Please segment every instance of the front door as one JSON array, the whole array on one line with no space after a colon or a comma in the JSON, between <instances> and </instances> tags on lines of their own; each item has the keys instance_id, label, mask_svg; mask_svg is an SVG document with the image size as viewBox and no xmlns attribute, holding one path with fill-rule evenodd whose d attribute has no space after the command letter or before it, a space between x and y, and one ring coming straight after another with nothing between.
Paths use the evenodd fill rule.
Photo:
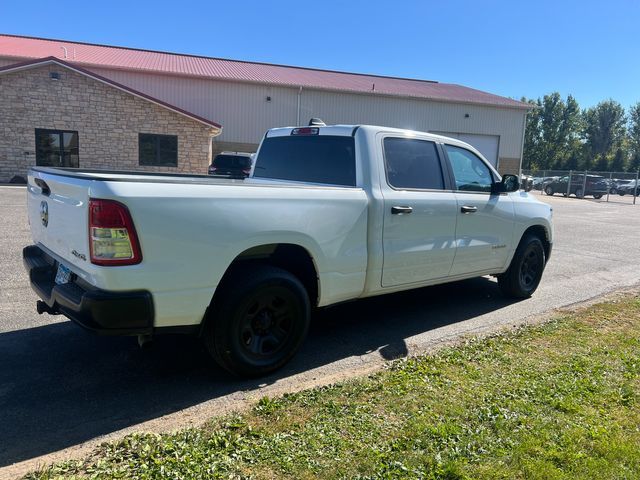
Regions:
<instances>
[{"instance_id":1,"label":"front door","mask_svg":"<svg viewBox=\"0 0 640 480\"><path fill-rule=\"evenodd\" d=\"M420 139L388 136L383 139L385 172L382 188L384 198L383 263L382 287L390 287L448 277L455 254L455 236L457 201L454 192L445 189L445 185L441 160L434 142Z\"/></svg>"},{"instance_id":2,"label":"front door","mask_svg":"<svg viewBox=\"0 0 640 480\"><path fill-rule=\"evenodd\" d=\"M503 270L512 248L514 224L515 219L513 203L508 194L491 194L492 186L495 180L488 166L472 151L456 146L445 144L444 148L447 154L456 185L457 213L456 242L456 255L451 272L452 276L476 272L495 271Z\"/></svg>"}]
</instances>

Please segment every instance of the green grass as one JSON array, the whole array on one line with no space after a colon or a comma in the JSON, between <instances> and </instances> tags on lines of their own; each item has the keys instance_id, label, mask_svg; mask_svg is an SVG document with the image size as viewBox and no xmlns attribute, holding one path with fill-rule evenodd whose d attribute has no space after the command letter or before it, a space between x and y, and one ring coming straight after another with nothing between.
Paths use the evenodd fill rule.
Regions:
<instances>
[{"instance_id":1,"label":"green grass","mask_svg":"<svg viewBox=\"0 0 640 480\"><path fill-rule=\"evenodd\" d=\"M578 313L557 318L549 323L448 348L436 354L391 363L384 371L366 378L276 398L262 398L249 413L212 419L205 427L172 434L135 434L115 443L104 444L89 459L64 463L27 475L28 479L62 478L315 478L534 479L591 479L640 478L640 300L636 297L598 305Z\"/></svg>"}]
</instances>

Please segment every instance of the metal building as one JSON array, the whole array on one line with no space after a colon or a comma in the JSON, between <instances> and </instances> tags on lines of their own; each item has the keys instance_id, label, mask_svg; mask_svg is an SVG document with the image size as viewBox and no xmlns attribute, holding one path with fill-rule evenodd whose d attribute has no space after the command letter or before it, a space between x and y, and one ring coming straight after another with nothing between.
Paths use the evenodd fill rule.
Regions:
<instances>
[{"instance_id":1,"label":"metal building","mask_svg":"<svg viewBox=\"0 0 640 480\"><path fill-rule=\"evenodd\" d=\"M529 105L508 98L453 84L266 64L56 40L6 35L0 35L0 67L20 61L53 56L204 118L215 118L223 127L222 133L213 139L213 150L254 151L266 130L275 127L305 124L311 116L321 118L328 124L372 124L434 132L459 138L475 146L502 172L518 173L521 163L526 115Z\"/></svg>"}]
</instances>

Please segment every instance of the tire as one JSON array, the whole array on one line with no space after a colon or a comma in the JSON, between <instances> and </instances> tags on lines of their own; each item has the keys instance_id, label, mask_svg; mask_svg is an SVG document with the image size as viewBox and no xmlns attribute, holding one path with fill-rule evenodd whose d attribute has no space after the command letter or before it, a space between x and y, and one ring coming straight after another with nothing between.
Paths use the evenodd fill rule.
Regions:
<instances>
[{"instance_id":1,"label":"tire","mask_svg":"<svg viewBox=\"0 0 640 480\"><path fill-rule=\"evenodd\" d=\"M595 194L593 195L594 199L601 199L603 196L603 194Z\"/></svg>"},{"instance_id":2,"label":"tire","mask_svg":"<svg viewBox=\"0 0 640 480\"><path fill-rule=\"evenodd\" d=\"M230 273L215 295L210 314L207 319L203 332L203 340L208 351L220 366L234 375L244 377L256 377L265 375L278 369L290 360L298 350L306 337L310 321L310 304L307 292L299 279L286 270L266 265L254 265Z\"/></svg>"},{"instance_id":3,"label":"tire","mask_svg":"<svg viewBox=\"0 0 640 480\"><path fill-rule=\"evenodd\" d=\"M620 196L624 196L625 194L625 192L624 191L620 191L618 192Z\"/></svg>"},{"instance_id":4,"label":"tire","mask_svg":"<svg viewBox=\"0 0 640 480\"><path fill-rule=\"evenodd\" d=\"M505 296L512 298L528 298L534 293L540 283L546 262L544 248L540 238L532 234L525 234L521 240L517 248L508 270L505 273L498 276L498 283L501 290Z\"/></svg>"},{"instance_id":5,"label":"tire","mask_svg":"<svg viewBox=\"0 0 640 480\"><path fill-rule=\"evenodd\" d=\"M582 188L581 187L576 189L575 194L576 198L584 198L584 192Z\"/></svg>"},{"instance_id":6,"label":"tire","mask_svg":"<svg viewBox=\"0 0 640 480\"><path fill-rule=\"evenodd\" d=\"M547 185L544 190L546 195L551 196L555 193L553 188L551 185Z\"/></svg>"},{"instance_id":7,"label":"tire","mask_svg":"<svg viewBox=\"0 0 640 480\"><path fill-rule=\"evenodd\" d=\"M614 194L618 193L617 188L613 187L614 188L611 188L609 192L610 194Z\"/></svg>"}]
</instances>

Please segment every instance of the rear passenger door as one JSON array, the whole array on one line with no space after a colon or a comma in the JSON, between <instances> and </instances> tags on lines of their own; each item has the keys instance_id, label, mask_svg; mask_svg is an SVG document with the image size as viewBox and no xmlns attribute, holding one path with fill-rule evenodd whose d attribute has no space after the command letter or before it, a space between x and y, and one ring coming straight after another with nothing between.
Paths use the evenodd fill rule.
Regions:
<instances>
[{"instance_id":1,"label":"rear passenger door","mask_svg":"<svg viewBox=\"0 0 640 480\"><path fill-rule=\"evenodd\" d=\"M504 267L511 251L515 217L513 203L508 194L492 193L492 185L497 179L483 160L470 150L454 145L444 144L455 189L455 196L457 201L456 254L451 272L451 276L491 270L497 272Z\"/></svg>"},{"instance_id":2,"label":"rear passenger door","mask_svg":"<svg viewBox=\"0 0 640 480\"><path fill-rule=\"evenodd\" d=\"M387 136L382 139L383 145L385 174L381 187L384 199L383 258L382 287L390 287L448 277L455 254L455 235L457 204L455 194L447 189L440 149L433 141L413 138Z\"/></svg>"}]
</instances>

